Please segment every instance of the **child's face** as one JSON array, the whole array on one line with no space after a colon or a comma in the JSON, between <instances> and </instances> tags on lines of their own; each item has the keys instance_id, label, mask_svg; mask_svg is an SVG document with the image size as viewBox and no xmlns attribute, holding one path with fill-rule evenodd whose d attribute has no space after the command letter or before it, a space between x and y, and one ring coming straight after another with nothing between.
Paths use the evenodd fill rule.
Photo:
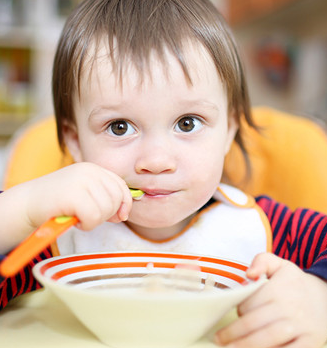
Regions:
<instances>
[{"instance_id":1,"label":"child's face","mask_svg":"<svg viewBox=\"0 0 327 348\"><path fill-rule=\"evenodd\" d=\"M130 65L124 77L122 88L111 71L111 66L103 45L90 76L84 74L81 83L81 97L75 99L76 131L67 132L65 139L67 145L75 160L93 162L110 170L122 177L130 187L142 189L146 194L140 201L134 202L132 210L127 223L139 233L154 240L169 238L183 229L197 210L211 198L221 179L225 154L229 149L237 128L234 118L228 115L227 95L212 60L202 47L188 47L188 63L192 84L188 83L177 59L168 53L168 71L165 70L159 60L153 57L151 64L151 76L146 74L140 84L138 72Z\"/></svg>"}]
</instances>

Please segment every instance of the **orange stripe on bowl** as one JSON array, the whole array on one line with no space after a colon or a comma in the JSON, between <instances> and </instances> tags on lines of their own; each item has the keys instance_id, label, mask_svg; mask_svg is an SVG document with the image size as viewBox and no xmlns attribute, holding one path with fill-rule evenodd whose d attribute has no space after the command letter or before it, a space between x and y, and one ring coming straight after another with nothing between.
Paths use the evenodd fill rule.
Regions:
<instances>
[{"instance_id":1,"label":"orange stripe on bowl","mask_svg":"<svg viewBox=\"0 0 327 348\"><path fill-rule=\"evenodd\" d=\"M81 261L100 259L108 258L129 257L149 257L179 259L191 260L196 261L207 262L215 264L224 265L244 271L246 271L248 267L242 264L235 262L227 260L209 257L204 256L188 255L172 254L168 254L141 252L124 252L120 253L112 253L98 254L78 255L67 257L60 259L51 261L42 266L40 270L41 273L44 274L44 272L52 267L63 264L72 262Z\"/></svg>"},{"instance_id":2,"label":"orange stripe on bowl","mask_svg":"<svg viewBox=\"0 0 327 348\"><path fill-rule=\"evenodd\" d=\"M122 262L120 263L112 263L94 264L84 265L73 267L67 269L61 270L52 275L51 279L58 280L64 277L77 273L96 270L118 268L146 268L149 262ZM244 277L234 274L234 273L223 270L207 267L200 267L201 271L207 273L213 274L225 277L233 280L239 283L243 283L245 279ZM154 262L153 265L154 268L161 268L172 269L176 267L176 264L172 263Z\"/></svg>"}]
</instances>

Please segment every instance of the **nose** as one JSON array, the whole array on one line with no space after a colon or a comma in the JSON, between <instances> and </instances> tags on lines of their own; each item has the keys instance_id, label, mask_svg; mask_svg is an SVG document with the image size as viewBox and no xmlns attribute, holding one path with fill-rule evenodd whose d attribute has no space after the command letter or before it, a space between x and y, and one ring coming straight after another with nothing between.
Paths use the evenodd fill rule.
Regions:
<instances>
[{"instance_id":1,"label":"nose","mask_svg":"<svg viewBox=\"0 0 327 348\"><path fill-rule=\"evenodd\" d=\"M174 152L170 143L166 141L158 139L154 139L154 141L148 141L145 143L143 143L141 148L139 148L138 157L135 163L135 171L139 174L149 174L174 173L177 168L177 159L174 154Z\"/></svg>"}]
</instances>

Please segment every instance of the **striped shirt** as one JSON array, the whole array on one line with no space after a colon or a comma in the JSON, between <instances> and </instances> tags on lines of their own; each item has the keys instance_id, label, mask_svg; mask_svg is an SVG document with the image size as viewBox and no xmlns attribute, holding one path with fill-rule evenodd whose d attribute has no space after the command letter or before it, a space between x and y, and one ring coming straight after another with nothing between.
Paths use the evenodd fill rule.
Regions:
<instances>
[{"instance_id":1,"label":"striped shirt","mask_svg":"<svg viewBox=\"0 0 327 348\"><path fill-rule=\"evenodd\" d=\"M293 262L305 271L327 280L327 216L309 209L297 209L293 212L283 204L277 202L266 196L258 196L256 201L266 214L271 225L273 236L273 251L276 255ZM49 247L34 259L22 270L16 276L6 279L0 277L0 309L4 308L10 300L17 296L42 287L33 276L31 270L34 265L40 261L53 256Z\"/></svg>"}]
</instances>

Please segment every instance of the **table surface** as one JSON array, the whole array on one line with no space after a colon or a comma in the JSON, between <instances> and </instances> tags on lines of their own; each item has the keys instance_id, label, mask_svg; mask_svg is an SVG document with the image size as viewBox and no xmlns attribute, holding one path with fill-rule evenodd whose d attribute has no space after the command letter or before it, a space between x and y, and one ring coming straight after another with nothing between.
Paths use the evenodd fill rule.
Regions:
<instances>
[{"instance_id":1,"label":"table surface","mask_svg":"<svg viewBox=\"0 0 327 348\"><path fill-rule=\"evenodd\" d=\"M0 312L0 329L1 347L22 348L59 348L70 348L74 347L83 348L103 348L108 346L102 343L78 321L75 317L65 306L62 302L58 299L48 290L43 289L22 296L12 301L5 309ZM219 326L217 326L207 336L188 348L218 348L212 341L213 334ZM235 319L236 315L235 311L231 311L220 323L220 326ZM327 348L327 343L324 347Z\"/></svg>"}]
</instances>

